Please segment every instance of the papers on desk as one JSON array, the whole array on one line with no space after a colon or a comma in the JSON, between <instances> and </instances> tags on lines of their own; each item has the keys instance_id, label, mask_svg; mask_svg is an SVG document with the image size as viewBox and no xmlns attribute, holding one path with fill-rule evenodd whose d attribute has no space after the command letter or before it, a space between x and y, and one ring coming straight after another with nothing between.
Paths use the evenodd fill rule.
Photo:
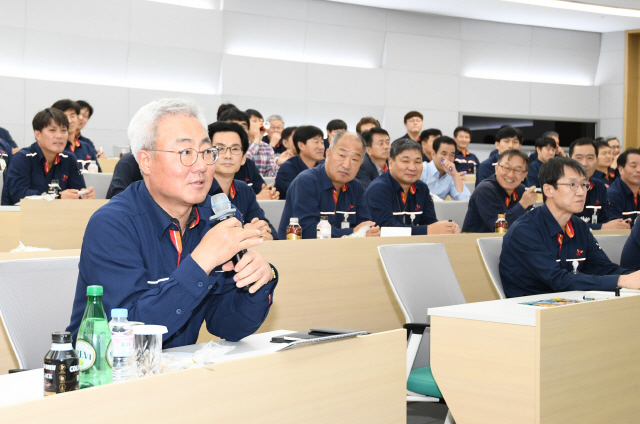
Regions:
<instances>
[{"instance_id":1,"label":"papers on desk","mask_svg":"<svg viewBox=\"0 0 640 424\"><path fill-rule=\"evenodd\" d=\"M582 301L563 298L549 298L551 299L546 299L535 301L519 303L522 305L528 306L543 307L547 308L550 307L562 306L570 304L582 303L580 302Z\"/></svg>"}]
</instances>

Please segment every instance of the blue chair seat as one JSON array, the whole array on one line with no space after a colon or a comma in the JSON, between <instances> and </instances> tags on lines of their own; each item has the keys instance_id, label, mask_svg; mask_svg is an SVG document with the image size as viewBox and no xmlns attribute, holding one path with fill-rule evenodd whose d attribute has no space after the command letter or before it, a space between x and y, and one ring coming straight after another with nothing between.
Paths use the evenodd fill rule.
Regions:
<instances>
[{"instance_id":1,"label":"blue chair seat","mask_svg":"<svg viewBox=\"0 0 640 424\"><path fill-rule=\"evenodd\" d=\"M418 368L411 371L407 383L407 389L413 392L425 395L440 398L444 398L438 387L431 371L431 366L426 367Z\"/></svg>"}]
</instances>

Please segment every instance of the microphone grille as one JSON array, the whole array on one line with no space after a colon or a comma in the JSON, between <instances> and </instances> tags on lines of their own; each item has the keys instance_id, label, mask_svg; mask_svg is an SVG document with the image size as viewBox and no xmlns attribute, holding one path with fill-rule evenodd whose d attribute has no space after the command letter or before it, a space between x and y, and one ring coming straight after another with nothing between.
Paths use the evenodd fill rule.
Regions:
<instances>
[{"instance_id":1,"label":"microphone grille","mask_svg":"<svg viewBox=\"0 0 640 424\"><path fill-rule=\"evenodd\" d=\"M211 197L211 205L214 215L216 215L232 208L230 201L225 193L220 193Z\"/></svg>"}]
</instances>

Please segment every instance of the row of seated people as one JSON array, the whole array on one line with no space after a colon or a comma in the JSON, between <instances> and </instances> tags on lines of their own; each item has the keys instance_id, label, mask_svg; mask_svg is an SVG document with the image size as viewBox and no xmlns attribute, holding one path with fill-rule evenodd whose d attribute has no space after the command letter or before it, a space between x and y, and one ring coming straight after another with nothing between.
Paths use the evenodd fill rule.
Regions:
<instances>
[{"instance_id":1,"label":"row of seated people","mask_svg":"<svg viewBox=\"0 0 640 424\"><path fill-rule=\"evenodd\" d=\"M96 284L105 287L104 308L126 307L132 319L166 325L170 332L164 337L164 348L194 343L203 321L210 332L233 342L255 331L267 316L278 280L277 270L252 249L235 265L228 260L237 252L257 245L275 235L275 229L258 215L251 217L248 204L257 200L253 190L234 177L249 148L248 135L237 123L221 121L207 127L199 109L189 101L163 99L144 106L132 120L128 133L142 179L132 183L92 216L85 233L80 260L80 271L69 331L77 332L86 300L86 286ZM522 293L621 287L640 288L640 273L610 263L599 250L587 224L576 215L582 213L590 186L584 166L572 158L550 158L538 172L546 205L523 213L534 201L534 191L526 193L516 171L524 178L530 159L516 148L501 152L495 174L477 187L491 185L507 194L497 199L504 211L519 203L523 212L506 234L500 271L507 275L531 271L531 278L520 283ZM330 216L333 236L349 235L363 225L371 225L366 235L376 236L385 219L395 226L410 226L416 234L460 232L457 223L437 222L427 184L421 181L423 148L411 139L400 139L391 145L388 170L373 180L366 190L355 177L365 156L366 144L358 134L343 131L332 137L324 163L300 173L292 182L287 193L283 223L291 216L300 217L304 236L313 237L321 211L348 212L349 229L340 229L340 217ZM211 227L208 220L212 215L210 194L225 192L237 208L236 219L229 219ZM37 121L50 118L41 128L68 127L67 117L55 109L43 110ZM46 149L60 149L48 165L56 168L63 147L49 144ZM433 142L436 148L455 147L442 136ZM582 261L573 269L574 252ZM625 166L623 154L617 164ZM637 268L638 255L632 255ZM501 179L510 185L503 188Z\"/></svg>"}]
</instances>

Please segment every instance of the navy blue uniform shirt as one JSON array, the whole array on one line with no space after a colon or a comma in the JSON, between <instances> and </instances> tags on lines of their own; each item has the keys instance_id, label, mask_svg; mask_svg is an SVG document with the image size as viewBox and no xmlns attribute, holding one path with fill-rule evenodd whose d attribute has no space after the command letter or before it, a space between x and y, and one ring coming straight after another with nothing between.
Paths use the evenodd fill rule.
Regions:
<instances>
[{"instance_id":1,"label":"navy blue uniform shirt","mask_svg":"<svg viewBox=\"0 0 640 424\"><path fill-rule=\"evenodd\" d=\"M371 220L371 216L365 200L364 189L359 181L355 179L337 190L327 174L323 163L314 168L306 170L299 174L289 187L287 198L279 227L278 235L281 240L286 240L286 229L291 217L297 217L302 230L302 238L316 238L317 225L320 220L321 212L328 213L328 220L332 227L332 237L336 238L353 233L353 228L362 222ZM349 228L341 229L341 224L344 220L344 215L336 212L340 211L356 213L348 215Z\"/></svg>"},{"instance_id":2,"label":"navy blue uniform shirt","mask_svg":"<svg viewBox=\"0 0 640 424\"><path fill-rule=\"evenodd\" d=\"M72 143L68 141L64 151L75 155L77 160L95 160L98 167L98 171L102 173L102 170L97 159L97 153L93 147L89 144L85 143L78 139L76 139L72 150ZM78 169L87 169L88 164L84 166L81 162L77 162Z\"/></svg>"},{"instance_id":3,"label":"navy blue uniform shirt","mask_svg":"<svg viewBox=\"0 0 640 424\"><path fill-rule=\"evenodd\" d=\"M283 145L282 140L279 140L275 147L271 146L276 154L280 154L287 150L285 146ZM270 144L269 136L265 135L262 140L264 142L268 144Z\"/></svg>"},{"instance_id":4,"label":"navy blue uniform shirt","mask_svg":"<svg viewBox=\"0 0 640 424\"><path fill-rule=\"evenodd\" d=\"M110 185L105 198L110 199L114 196L124 191L130 185L134 182L142 180L143 178L136 159L130 151L121 157L116 164Z\"/></svg>"},{"instance_id":5,"label":"navy blue uniform shirt","mask_svg":"<svg viewBox=\"0 0 640 424\"><path fill-rule=\"evenodd\" d=\"M378 226L393 227L411 227L411 235L427 235L427 225L437 222L434 206L428 187L423 181L417 180L411 187L405 199L402 187L387 171L371 183L365 194L373 220ZM415 214L412 222L411 214Z\"/></svg>"},{"instance_id":6,"label":"navy blue uniform shirt","mask_svg":"<svg viewBox=\"0 0 640 424\"><path fill-rule=\"evenodd\" d=\"M632 218L631 227L633 228L636 218L640 209L638 206L638 193L633 193L626 183L625 184L621 178L617 178L610 186L607 190L607 194L609 201L609 220L621 218L623 219Z\"/></svg>"},{"instance_id":7,"label":"navy blue uniform shirt","mask_svg":"<svg viewBox=\"0 0 640 424\"><path fill-rule=\"evenodd\" d=\"M473 174L475 169L477 168L480 162L476 155L470 153L466 148L464 153L459 150L456 150L455 157L454 161L458 172L465 172L468 174Z\"/></svg>"},{"instance_id":8,"label":"navy blue uniform shirt","mask_svg":"<svg viewBox=\"0 0 640 424\"><path fill-rule=\"evenodd\" d=\"M362 163L356 177L363 185L366 190L374 179L376 179L380 175L377 166L372 160L366 152ZM388 165L385 163L383 170L384 172L388 172Z\"/></svg>"},{"instance_id":9,"label":"navy blue uniform shirt","mask_svg":"<svg viewBox=\"0 0 640 424\"><path fill-rule=\"evenodd\" d=\"M531 186L540 187L539 180L539 173L540 169L543 164L537 157L530 165L528 172L528 181Z\"/></svg>"},{"instance_id":10,"label":"navy blue uniform shirt","mask_svg":"<svg viewBox=\"0 0 640 424\"><path fill-rule=\"evenodd\" d=\"M596 170L591 178L599 180L605 184L609 186L616 180L620 178L617 178L617 176L616 169L615 171L613 168L608 168L607 172L606 174L600 171Z\"/></svg>"},{"instance_id":11,"label":"navy blue uniform shirt","mask_svg":"<svg viewBox=\"0 0 640 424\"><path fill-rule=\"evenodd\" d=\"M587 193L585 207L581 213L574 214L582 219L592 230L601 230L602 224L610 221L609 214L609 203L607 195L607 189L601 181L590 179L590 188ZM594 210L596 218L594 223Z\"/></svg>"},{"instance_id":12,"label":"navy blue uniform shirt","mask_svg":"<svg viewBox=\"0 0 640 424\"><path fill-rule=\"evenodd\" d=\"M237 173L234 175L234 179L239 180L244 182L251 187L256 195L262 191L262 185L265 184L265 181L260 174L256 166L254 160L247 158L245 164L241 166Z\"/></svg>"},{"instance_id":13,"label":"navy blue uniform shirt","mask_svg":"<svg viewBox=\"0 0 640 424\"><path fill-rule=\"evenodd\" d=\"M495 167L494 165L497 161L499 157L499 153L496 148L489 156L485 161L481 162L478 168L476 175L476 179L475 186L477 187L481 181L495 174Z\"/></svg>"},{"instance_id":14,"label":"navy blue uniform shirt","mask_svg":"<svg viewBox=\"0 0 640 424\"><path fill-rule=\"evenodd\" d=\"M77 137L81 142L89 144L97 153L97 150L93 141L88 138L83 136L79 133L78 133Z\"/></svg>"},{"instance_id":15,"label":"navy blue uniform shirt","mask_svg":"<svg viewBox=\"0 0 640 424\"><path fill-rule=\"evenodd\" d=\"M494 174L481 183L473 192L469 201L468 209L462 229L462 232L495 232L495 224L499 214L506 214L505 218L510 226L527 211L521 206L519 201L525 189L524 185L519 185L509 197L508 193L500 186Z\"/></svg>"},{"instance_id":16,"label":"navy blue uniform shirt","mask_svg":"<svg viewBox=\"0 0 640 424\"><path fill-rule=\"evenodd\" d=\"M3 140L7 142L12 148L16 148L18 147L16 143L12 138L9 132L5 129L0 127L0 140Z\"/></svg>"},{"instance_id":17,"label":"navy blue uniform shirt","mask_svg":"<svg viewBox=\"0 0 640 424\"><path fill-rule=\"evenodd\" d=\"M279 192L280 199L286 199L286 194L289 187L292 182L300 173L308 168L301 158L298 156L294 156L286 161L281 165L275 178L275 187Z\"/></svg>"},{"instance_id":18,"label":"navy blue uniform shirt","mask_svg":"<svg viewBox=\"0 0 640 424\"><path fill-rule=\"evenodd\" d=\"M51 169L47 169L48 165L44 155L36 141L30 146L19 151L13 156L10 166L6 169L2 198L2 205L13 205L26 196L39 195L48 191L49 185L53 179L58 179L61 190L72 189L81 189L86 187L84 179L78 171L76 157L70 153L62 153L58 154Z\"/></svg>"},{"instance_id":19,"label":"navy blue uniform shirt","mask_svg":"<svg viewBox=\"0 0 640 424\"><path fill-rule=\"evenodd\" d=\"M271 230L274 240L278 240L278 234L274 227L266 217L256 198L256 195L250 187L245 183L238 180L234 180L231 185L230 189L229 198L230 202L234 205L241 214L243 223L250 223L252 219L257 217L260 220L267 222ZM223 192L215 177L208 195L212 196Z\"/></svg>"},{"instance_id":20,"label":"navy blue uniform shirt","mask_svg":"<svg viewBox=\"0 0 640 424\"><path fill-rule=\"evenodd\" d=\"M0 159L4 160L4 163L5 167L8 165L13 155L12 151L12 147L9 143L4 140L0 139ZM3 169L1 170L4 170L4 166Z\"/></svg>"},{"instance_id":21,"label":"navy blue uniform shirt","mask_svg":"<svg viewBox=\"0 0 640 424\"><path fill-rule=\"evenodd\" d=\"M620 264L622 267L634 270L640 270L640 224L638 227L634 227L631 231L630 235L624 245L621 257L621 261Z\"/></svg>"},{"instance_id":22,"label":"navy blue uniform shirt","mask_svg":"<svg viewBox=\"0 0 640 424\"><path fill-rule=\"evenodd\" d=\"M254 294L235 286L232 272L220 272L220 266L207 275L190 255L211 227L209 219L212 214L209 195L201 205L193 207L193 220L181 237L178 225L152 198L143 181L139 180L94 213L89 222L83 241L79 265L79 274L71 319L67 331L73 332L75 339L86 305L86 286L91 285L102 285L104 290L103 303L106 313L113 308L127 308L130 320L167 326L168 333L163 335L163 347L168 348L196 343L203 321L210 333L230 341L237 341L255 332L266 318L271 304L276 281L266 284Z\"/></svg>"},{"instance_id":23,"label":"navy blue uniform shirt","mask_svg":"<svg viewBox=\"0 0 640 424\"><path fill-rule=\"evenodd\" d=\"M546 205L529 212L510 227L504 237L499 267L500 274L506 297L514 297L577 290L597 290L614 291L620 274L627 274L633 271L612 263L598 245L588 226L578 217L572 216L563 230ZM578 259L577 275L573 273L573 259Z\"/></svg>"}]
</instances>

